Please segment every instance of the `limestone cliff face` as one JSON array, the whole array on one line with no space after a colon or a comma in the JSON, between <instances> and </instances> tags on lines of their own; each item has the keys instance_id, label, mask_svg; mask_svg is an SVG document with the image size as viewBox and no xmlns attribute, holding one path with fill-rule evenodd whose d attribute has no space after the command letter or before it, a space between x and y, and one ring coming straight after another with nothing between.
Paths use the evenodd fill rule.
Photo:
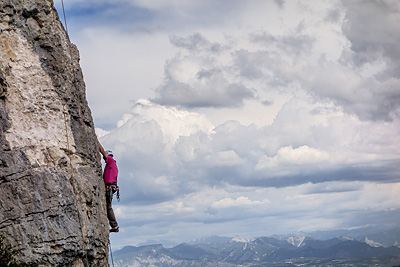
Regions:
<instances>
[{"instance_id":1,"label":"limestone cliff face","mask_svg":"<svg viewBox=\"0 0 400 267\"><path fill-rule=\"evenodd\" d=\"M101 166L91 114L86 101L85 86L79 63L78 49L71 43L59 19L52 0L1 0L0 5L0 184L0 232L15 249L21 250L20 260L37 262L44 266L107 266L108 230L105 207L104 186L101 175Z\"/></svg>"}]
</instances>

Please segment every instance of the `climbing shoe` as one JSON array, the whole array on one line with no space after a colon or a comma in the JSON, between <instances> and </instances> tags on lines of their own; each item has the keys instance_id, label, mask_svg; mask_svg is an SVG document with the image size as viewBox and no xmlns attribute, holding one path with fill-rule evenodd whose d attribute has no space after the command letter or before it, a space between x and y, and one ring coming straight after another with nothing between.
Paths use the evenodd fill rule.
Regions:
<instances>
[{"instance_id":1,"label":"climbing shoe","mask_svg":"<svg viewBox=\"0 0 400 267\"><path fill-rule=\"evenodd\" d=\"M111 227L110 232L119 232L119 227L117 226L112 228Z\"/></svg>"}]
</instances>

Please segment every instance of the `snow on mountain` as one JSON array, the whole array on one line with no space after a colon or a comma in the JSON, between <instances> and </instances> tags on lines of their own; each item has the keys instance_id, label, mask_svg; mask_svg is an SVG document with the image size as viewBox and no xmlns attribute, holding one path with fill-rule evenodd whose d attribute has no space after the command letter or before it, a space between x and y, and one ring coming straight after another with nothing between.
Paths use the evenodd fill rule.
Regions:
<instances>
[{"instance_id":1,"label":"snow on mountain","mask_svg":"<svg viewBox=\"0 0 400 267\"><path fill-rule=\"evenodd\" d=\"M235 236L229 241L231 242L246 243L250 242L254 239L248 238L247 238L240 236Z\"/></svg>"},{"instance_id":2,"label":"snow on mountain","mask_svg":"<svg viewBox=\"0 0 400 267\"><path fill-rule=\"evenodd\" d=\"M383 247L383 245L379 243L369 239L368 237L365 237L364 242L372 247Z\"/></svg>"},{"instance_id":3,"label":"snow on mountain","mask_svg":"<svg viewBox=\"0 0 400 267\"><path fill-rule=\"evenodd\" d=\"M293 236L286 239L290 244L291 244L296 247L300 247L305 239L307 237L305 236Z\"/></svg>"}]
</instances>

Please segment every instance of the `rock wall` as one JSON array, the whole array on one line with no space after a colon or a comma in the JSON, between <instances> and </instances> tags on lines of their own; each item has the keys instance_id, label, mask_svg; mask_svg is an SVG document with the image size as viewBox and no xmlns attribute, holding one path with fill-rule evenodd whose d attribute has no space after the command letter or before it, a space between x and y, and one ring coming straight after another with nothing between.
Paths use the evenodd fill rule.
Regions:
<instances>
[{"instance_id":1,"label":"rock wall","mask_svg":"<svg viewBox=\"0 0 400 267\"><path fill-rule=\"evenodd\" d=\"M0 231L15 250L20 250L19 259L38 263L42 266L107 266L108 239L109 235L105 209L104 186L101 175L101 165L91 113L86 101L85 86L79 63L78 49L71 43L60 21L52 0L1 0L0 5L0 178Z\"/></svg>"}]
</instances>

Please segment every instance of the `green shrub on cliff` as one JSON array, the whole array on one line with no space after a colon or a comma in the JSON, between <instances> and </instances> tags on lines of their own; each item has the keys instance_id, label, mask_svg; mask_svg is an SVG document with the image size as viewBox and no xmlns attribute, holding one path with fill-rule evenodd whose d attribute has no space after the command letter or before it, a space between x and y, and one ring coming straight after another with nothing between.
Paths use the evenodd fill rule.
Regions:
<instances>
[{"instance_id":1,"label":"green shrub on cliff","mask_svg":"<svg viewBox=\"0 0 400 267\"><path fill-rule=\"evenodd\" d=\"M10 245L5 243L4 236L0 234L0 267L34 267L39 265L32 263L26 263L20 262L16 260L14 258L17 253L16 251L12 249Z\"/></svg>"}]
</instances>

